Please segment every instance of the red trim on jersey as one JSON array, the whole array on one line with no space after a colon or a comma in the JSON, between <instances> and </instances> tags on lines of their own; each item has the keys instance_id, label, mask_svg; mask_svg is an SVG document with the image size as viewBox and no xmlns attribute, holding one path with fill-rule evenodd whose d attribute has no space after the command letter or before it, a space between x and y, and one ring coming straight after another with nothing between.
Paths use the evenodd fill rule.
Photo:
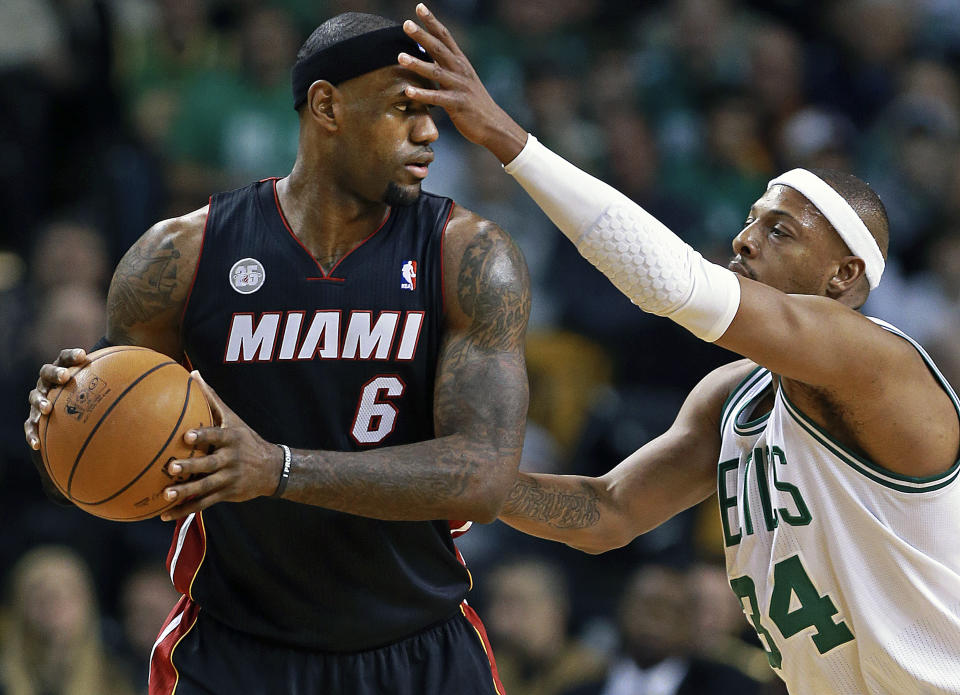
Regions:
<instances>
[{"instance_id":1,"label":"red trim on jersey","mask_svg":"<svg viewBox=\"0 0 960 695\"><path fill-rule=\"evenodd\" d=\"M476 632L481 642L490 666L494 685L497 695L505 695L505 690L500 680L492 648L489 641L485 628L479 617L469 604L465 600L460 605L461 611Z\"/></svg>"},{"instance_id":2,"label":"red trim on jersey","mask_svg":"<svg viewBox=\"0 0 960 695\"><path fill-rule=\"evenodd\" d=\"M196 264L189 288L185 299L183 308L180 319L180 332L182 333L184 323L184 319L198 274L204 246L207 227L209 222L212 205L212 194L208 199L207 213L205 217L204 224L202 232L201 243Z\"/></svg>"},{"instance_id":3,"label":"red trim on jersey","mask_svg":"<svg viewBox=\"0 0 960 695\"><path fill-rule=\"evenodd\" d=\"M456 520L448 520L449 529L452 537L455 539L463 535L469 531L472 526L472 521ZM461 556L460 561L465 565ZM458 556L459 558L459 550L457 550Z\"/></svg>"},{"instance_id":4,"label":"red trim on jersey","mask_svg":"<svg viewBox=\"0 0 960 695\"><path fill-rule=\"evenodd\" d=\"M306 280L309 281L320 281L341 282L345 282L346 278L326 277L307 277Z\"/></svg>"},{"instance_id":5,"label":"red trim on jersey","mask_svg":"<svg viewBox=\"0 0 960 695\"><path fill-rule=\"evenodd\" d=\"M201 511L177 521L167 559L166 564L168 572L175 587L178 591L192 599L192 586L205 558L206 546L206 534Z\"/></svg>"},{"instance_id":6,"label":"red trim on jersey","mask_svg":"<svg viewBox=\"0 0 960 695\"><path fill-rule=\"evenodd\" d=\"M444 263L444 245L446 230L452 215L456 203L451 200L451 205L446 219L441 230L440 249L440 266L441 274L440 279L441 301L441 308L442 316L446 314L445 284Z\"/></svg>"},{"instance_id":7,"label":"red trim on jersey","mask_svg":"<svg viewBox=\"0 0 960 695\"><path fill-rule=\"evenodd\" d=\"M304 245L291 228L287 220L280 204L277 189L277 179L273 178L273 190L276 206L282 222L287 230L294 239L315 263L320 272L321 277L307 279L321 279L337 281L344 281L346 278L334 278L330 277L343 260L365 243L382 229L392 214L392 208L388 208L387 213L378 227L369 235L363 239L346 253L333 265L328 273L325 273L322 267L314 256Z\"/></svg>"},{"instance_id":8,"label":"red trim on jersey","mask_svg":"<svg viewBox=\"0 0 960 695\"><path fill-rule=\"evenodd\" d=\"M191 360L184 349L183 358L181 361L182 366L187 369L188 372L192 372L194 369Z\"/></svg>"},{"instance_id":9,"label":"red trim on jersey","mask_svg":"<svg viewBox=\"0 0 960 695\"><path fill-rule=\"evenodd\" d=\"M180 642L190 631L196 623L199 612L199 606L183 595L168 616L160 632L151 654L148 687L148 695L171 695L175 692L179 678L179 674L172 661L173 653Z\"/></svg>"}]
</instances>

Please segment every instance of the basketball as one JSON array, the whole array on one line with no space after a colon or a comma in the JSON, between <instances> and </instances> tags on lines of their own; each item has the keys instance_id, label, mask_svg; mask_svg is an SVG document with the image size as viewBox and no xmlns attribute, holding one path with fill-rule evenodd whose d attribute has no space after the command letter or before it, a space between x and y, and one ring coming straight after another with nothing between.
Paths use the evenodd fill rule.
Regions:
<instances>
[{"instance_id":1,"label":"basketball","mask_svg":"<svg viewBox=\"0 0 960 695\"><path fill-rule=\"evenodd\" d=\"M200 386L183 367L169 357L149 349L132 346L115 346L91 353L87 364L63 387L49 390L48 399L53 405L49 416L40 420L39 434L43 462L48 474L61 493L82 509L96 516L117 521L135 521L154 517L173 504L163 498L163 490L172 483L184 480L168 475L167 464L171 459L192 457L196 451L183 442L183 434L190 429L212 424L211 410Z\"/></svg>"}]
</instances>

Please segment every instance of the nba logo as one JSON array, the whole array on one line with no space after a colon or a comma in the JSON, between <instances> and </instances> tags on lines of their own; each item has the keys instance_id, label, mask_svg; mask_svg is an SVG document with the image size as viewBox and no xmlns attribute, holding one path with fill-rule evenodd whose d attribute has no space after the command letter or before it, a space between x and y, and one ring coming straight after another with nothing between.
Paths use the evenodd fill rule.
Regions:
<instances>
[{"instance_id":1,"label":"nba logo","mask_svg":"<svg viewBox=\"0 0 960 695\"><path fill-rule=\"evenodd\" d=\"M402 282L401 283L400 288L404 290L408 290L412 291L416 289L417 271L417 262L414 260L408 260L403 262L401 269Z\"/></svg>"}]
</instances>

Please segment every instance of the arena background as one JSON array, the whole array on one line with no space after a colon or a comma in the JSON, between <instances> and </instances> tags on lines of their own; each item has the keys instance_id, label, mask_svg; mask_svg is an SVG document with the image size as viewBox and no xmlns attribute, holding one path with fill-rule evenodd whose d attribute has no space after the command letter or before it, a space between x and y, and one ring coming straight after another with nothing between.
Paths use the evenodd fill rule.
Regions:
<instances>
[{"instance_id":1,"label":"arena background","mask_svg":"<svg viewBox=\"0 0 960 695\"><path fill-rule=\"evenodd\" d=\"M158 521L127 525L106 522L45 501L22 438L27 396L40 365L66 346L90 346L103 334L105 291L119 255L154 221L202 207L210 193L288 171L295 154L298 124L290 103L289 70L297 47L316 24L343 10L375 12L400 20L413 16L414 1L212 0L4 0L0 5L0 533L0 575L5 589L0 637L0 693L11 693L26 639L50 672L98 663L96 693L144 692L146 659L160 623L175 598L162 570L171 527ZM858 173L880 193L891 218L890 262L866 312L887 319L926 344L953 383L960 377L960 208L960 85L960 4L953 0L692 0L633 2L610 0L434 0L430 6L451 28L495 98L524 126L559 153L622 190L713 259L723 261L749 207L773 174L795 166L828 166ZM636 309L580 257L486 152L465 143L437 111L441 134L425 189L450 196L511 232L526 253L534 288L528 355L531 389L530 421L523 467L532 470L601 474L668 425L687 390L709 369L732 356ZM638 570L681 579L687 599L659 617L680 651L729 662L761 681L770 678L723 579L716 502L709 501L617 551L596 557L521 536L499 523L474 529L458 542L476 578L472 600L487 621L498 658L514 682L509 695L558 695L596 664L588 658L556 676L558 654L615 656L637 603L620 600Z\"/></svg>"}]
</instances>

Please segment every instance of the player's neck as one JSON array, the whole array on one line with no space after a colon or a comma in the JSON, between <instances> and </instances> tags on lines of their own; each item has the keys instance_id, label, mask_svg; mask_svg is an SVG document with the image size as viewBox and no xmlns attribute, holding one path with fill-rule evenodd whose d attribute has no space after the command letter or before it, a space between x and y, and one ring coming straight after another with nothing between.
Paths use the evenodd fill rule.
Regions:
<instances>
[{"instance_id":1,"label":"player's neck","mask_svg":"<svg viewBox=\"0 0 960 695\"><path fill-rule=\"evenodd\" d=\"M293 232L310 252L324 265L337 259L375 231L383 223L389 208L385 203L365 201L345 191L321 175L314 175L297 165L290 175L277 181L277 191L280 207Z\"/></svg>"}]
</instances>

